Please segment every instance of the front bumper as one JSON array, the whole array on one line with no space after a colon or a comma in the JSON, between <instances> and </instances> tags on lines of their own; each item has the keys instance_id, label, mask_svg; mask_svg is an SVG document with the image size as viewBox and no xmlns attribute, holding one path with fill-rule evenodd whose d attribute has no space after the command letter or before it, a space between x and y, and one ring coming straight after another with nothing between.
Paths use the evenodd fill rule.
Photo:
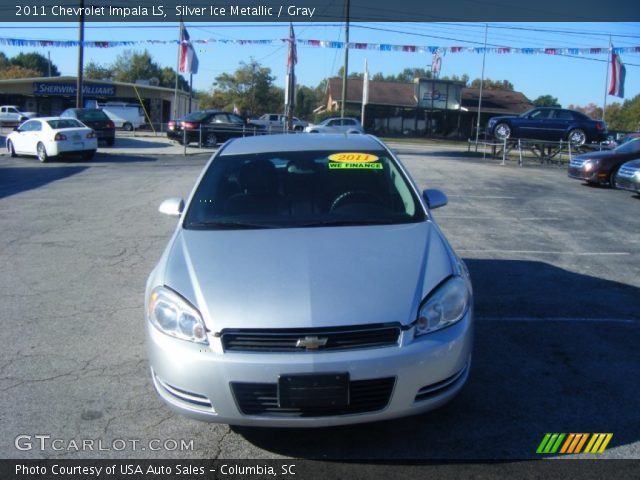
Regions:
<instances>
[{"instance_id":1,"label":"front bumper","mask_svg":"<svg viewBox=\"0 0 640 480\"><path fill-rule=\"evenodd\" d=\"M471 308L462 320L447 328L414 340L411 331L404 332L399 346L336 352L256 353L222 352L219 338L211 338L212 344L205 346L173 338L162 333L147 322L147 342L153 382L160 397L175 411L198 420L236 425L283 427L319 427L369 422L416 414L433 409L449 401L460 391L468 377L472 353L473 333L473 313ZM259 384L276 388L279 376L287 374L348 373L352 382L394 378L387 406L363 413L298 416L276 411L253 414L242 413L230 384Z\"/></svg>"},{"instance_id":2,"label":"front bumper","mask_svg":"<svg viewBox=\"0 0 640 480\"><path fill-rule=\"evenodd\" d=\"M581 180L591 183L605 184L608 183L608 175L597 170L587 172L580 168L573 167L569 167L568 172L568 177Z\"/></svg>"},{"instance_id":3,"label":"front bumper","mask_svg":"<svg viewBox=\"0 0 640 480\"><path fill-rule=\"evenodd\" d=\"M632 178L624 177L617 175L615 179L616 188L629 191L640 193L640 179L636 178L637 177Z\"/></svg>"}]
</instances>

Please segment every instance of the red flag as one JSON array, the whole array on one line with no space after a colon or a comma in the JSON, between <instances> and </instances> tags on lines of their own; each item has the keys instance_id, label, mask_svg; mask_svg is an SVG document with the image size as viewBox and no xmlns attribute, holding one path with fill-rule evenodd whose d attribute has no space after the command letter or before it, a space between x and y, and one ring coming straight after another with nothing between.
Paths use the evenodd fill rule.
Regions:
<instances>
[{"instance_id":1,"label":"red flag","mask_svg":"<svg viewBox=\"0 0 640 480\"><path fill-rule=\"evenodd\" d=\"M295 36L292 23L290 23L289 42L288 65L290 71L293 65L297 64L297 52Z\"/></svg>"}]
</instances>

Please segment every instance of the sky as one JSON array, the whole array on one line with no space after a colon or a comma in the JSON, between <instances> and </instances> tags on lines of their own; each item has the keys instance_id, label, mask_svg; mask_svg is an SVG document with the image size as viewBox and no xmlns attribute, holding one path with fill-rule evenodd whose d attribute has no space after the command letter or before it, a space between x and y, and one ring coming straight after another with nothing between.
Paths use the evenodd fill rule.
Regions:
<instances>
[{"instance_id":1,"label":"sky","mask_svg":"<svg viewBox=\"0 0 640 480\"><path fill-rule=\"evenodd\" d=\"M562 106L596 104L601 106L605 100L608 55L586 55L576 58L555 55L487 54L485 60L485 78L508 80L531 100L547 94L557 97ZM615 47L640 46L640 23L487 23L487 46L529 48L577 48L608 47L610 37ZM350 25L350 42L395 44L400 45L483 47L484 43L485 23L397 23L357 22ZM246 45L211 43L196 46L200 66L199 73L194 76L194 89L210 90L217 75L234 72L242 61L248 62L253 58L273 72L276 85L284 87L288 47L284 45ZM287 38L289 24L186 23L191 39L266 40ZM88 23L85 32L85 41L129 40L172 40L178 38L178 23L136 23L122 24ZM383 52L368 50L349 50L349 72L362 72L367 58L370 73L396 74L408 67L430 68L431 53ZM298 46L298 62L296 69L298 84L316 86L322 79L336 75L343 62L344 50ZM51 40L78 40L78 23L21 24L0 22L0 38ZM86 48L84 54L85 60L107 65L127 48L136 51L148 50L158 64L175 68L178 45L141 45L136 47ZM50 53L52 61L64 75L75 75L77 71L77 49L60 47L17 47L0 45L0 50L10 57L22 52ZM483 55L478 53L449 53L443 57L441 76L468 74L472 80L481 76ZM297 39L344 41L344 24L302 23L294 25ZM640 53L628 53L621 56L626 67L625 100L640 94ZM607 104L622 101L616 97L607 96Z\"/></svg>"}]
</instances>

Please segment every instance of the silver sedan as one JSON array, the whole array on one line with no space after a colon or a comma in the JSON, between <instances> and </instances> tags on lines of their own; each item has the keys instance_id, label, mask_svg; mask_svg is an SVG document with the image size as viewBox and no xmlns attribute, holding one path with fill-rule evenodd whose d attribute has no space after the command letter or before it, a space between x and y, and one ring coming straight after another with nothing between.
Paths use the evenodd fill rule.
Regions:
<instances>
[{"instance_id":1,"label":"silver sedan","mask_svg":"<svg viewBox=\"0 0 640 480\"><path fill-rule=\"evenodd\" d=\"M227 142L208 162L186 204L179 198L164 200L159 211L179 218L177 227L160 260L148 278L145 304L147 341L152 381L160 397L173 409L192 418L235 425L291 427L317 427L374 421L421 413L440 406L455 396L468 378L472 353L473 321L472 291L467 267L453 251L431 215L431 210L446 204L446 195L436 190L419 191L400 162L384 144L371 135L279 135L243 138Z\"/></svg>"}]
</instances>

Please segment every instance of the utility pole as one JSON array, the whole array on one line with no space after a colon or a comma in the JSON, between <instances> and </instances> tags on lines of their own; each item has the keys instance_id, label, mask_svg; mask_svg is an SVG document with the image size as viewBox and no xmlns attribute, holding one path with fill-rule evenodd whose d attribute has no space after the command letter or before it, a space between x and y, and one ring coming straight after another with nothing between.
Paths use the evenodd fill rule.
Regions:
<instances>
[{"instance_id":1,"label":"utility pole","mask_svg":"<svg viewBox=\"0 0 640 480\"><path fill-rule=\"evenodd\" d=\"M51 64L50 51L47 52L48 60L48 77L51 77Z\"/></svg>"},{"instance_id":2,"label":"utility pole","mask_svg":"<svg viewBox=\"0 0 640 480\"><path fill-rule=\"evenodd\" d=\"M83 104L83 65L84 31L84 0L80 0L80 13L79 36L78 58L77 73L77 81L76 104L76 108L82 108Z\"/></svg>"},{"instance_id":3,"label":"utility pole","mask_svg":"<svg viewBox=\"0 0 640 480\"><path fill-rule=\"evenodd\" d=\"M347 88L348 64L349 42L349 22L350 4L350 0L346 0L346 9L345 36L344 60L343 73L342 86L341 109L341 116L344 117L345 113L346 96Z\"/></svg>"}]
</instances>

